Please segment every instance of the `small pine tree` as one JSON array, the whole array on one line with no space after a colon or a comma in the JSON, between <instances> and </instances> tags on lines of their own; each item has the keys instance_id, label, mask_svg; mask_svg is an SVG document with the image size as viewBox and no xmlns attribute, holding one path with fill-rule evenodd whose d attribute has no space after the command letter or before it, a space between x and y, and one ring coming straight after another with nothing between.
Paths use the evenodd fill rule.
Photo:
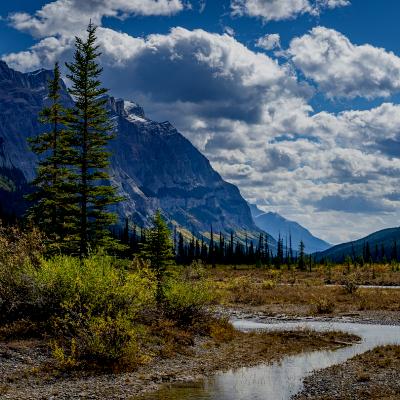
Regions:
<instances>
[{"instance_id":1,"label":"small pine tree","mask_svg":"<svg viewBox=\"0 0 400 400\"><path fill-rule=\"evenodd\" d=\"M97 59L101 54L98 50L96 34L96 27L90 22L87 31L88 35L86 41L76 36L74 59L73 63L65 63L70 73L66 76L73 82L69 92L75 101L71 122L69 128L68 140L74 149L71 159L71 167L74 171L73 184L78 197L77 202L78 209L75 215L74 225L75 231L74 242L80 257L86 257L91 247L96 246L107 248L117 247L117 243L110 235L109 226L116 222L116 214L109 212L109 207L123 199L116 196L116 189L109 184L109 176L107 172L110 154L106 150L107 143L114 137L110 133L113 129L108 113L105 107L107 100L105 96L108 90L101 87L100 77L102 69L98 64Z\"/></svg>"},{"instance_id":2,"label":"small pine tree","mask_svg":"<svg viewBox=\"0 0 400 400\"><path fill-rule=\"evenodd\" d=\"M177 259L179 263L184 264L186 260L185 253L185 249L184 240L183 236L181 232L179 232L178 246L177 255Z\"/></svg>"},{"instance_id":3,"label":"small pine tree","mask_svg":"<svg viewBox=\"0 0 400 400\"><path fill-rule=\"evenodd\" d=\"M40 121L50 129L29 140L32 151L41 158L38 166L37 175L32 183L35 188L34 192L27 196L28 200L34 202L33 206L28 210L28 218L32 220L47 237L49 250L61 250L65 242L69 227L69 214L74 208L68 182L71 174L66 166L66 161L70 155L71 150L66 142L66 134L65 129L68 123L68 112L63 106L60 99L61 83L60 67L56 62L53 72L53 76L48 85L48 97L50 105L42 110L40 114Z\"/></svg>"},{"instance_id":4,"label":"small pine tree","mask_svg":"<svg viewBox=\"0 0 400 400\"><path fill-rule=\"evenodd\" d=\"M160 211L157 211L153 218L153 226L148 231L146 237L146 242L142 246L142 257L148 259L150 262L151 267L155 273L157 281L157 301L161 302L163 298L163 282L168 265L172 264L173 256L172 250L173 246L171 237L171 233L167 225L162 216Z\"/></svg>"},{"instance_id":5,"label":"small pine tree","mask_svg":"<svg viewBox=\"0 0 400 400\"><path fill-rule=\"evenodd\" d=\"M395 239L393 242L393 243L391 255L391 261L393 262L397 262L398 256L397 247L397 243Z\"/></svg>"},{"instance_id":6,"label":"small pine tree","mask_svg":"<svg viewBox=\"0 0 400 400\"><path fill-rule=\"evenodd\" d=\"M299 251L298 266L300 270L304 270L305 268L305 245L303 241L301 239L299 246Z\"/></svg>"},{"instance_id":7,"label":"small pine tree","mask_svg":"<svg viewBox=\"0 0 400 400\"><path fill-rule=\"evenodd\" d=\"M212 268L216 268L215 259L215 247L214 242L213 229L211 225L210 235L209 254L209 263L211 264Z\"/></svg>"},{"instance_id":8,"label":"small pine tree","mask_svg":"<svg viewBox=\"0 0 400 400\"><path fill-rule=\"evenodd\" d=\"M365 258L366 262L371 263L372 263L372 256L370 247L369 242L367 242L365 248Z\"/></svg>"},{"instance_id":9,"label":"small pine tree","mask_svg":"<svg viewBox=\"0 0 400 400\"><path fill-rule=\"evenodd\" d=\"M277 249L276 262L276 266L279 267L283 264L284 253L283 244L283 237L282 239L280 234L281 233L279 233L277 245L278 246Z\"/></svg>"}]
</instances>

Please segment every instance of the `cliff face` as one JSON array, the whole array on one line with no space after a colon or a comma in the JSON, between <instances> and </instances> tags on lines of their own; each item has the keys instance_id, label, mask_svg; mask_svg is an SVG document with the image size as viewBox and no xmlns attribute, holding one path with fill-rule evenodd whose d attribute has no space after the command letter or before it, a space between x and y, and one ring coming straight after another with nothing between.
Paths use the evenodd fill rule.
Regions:
<instances>
[{"instance_id":1,"label":"cliff face","mask_svg":"<svg viewBox=\"0 0 400 400\"><path fill-rule=\"evenodd\" d=\"M134 103L110 97L108 103L117 134L110 144L112 160L110 169L112 180L126 200L119 205L117 211L122 218L128 217L140 224L147 224L149 216L158 208L162 209L166 217L191 232L198 233L208 232L212 224L214 231L247 231L257 235L259 230L254 224L248 204L241 196L237 187L224 181L200 152L168 122L160 123L149 120L140 106ZM0 61L0 201L4 209L8 209L7 198L14 197L13 203L18 212L22 212L24 206L21 195L27 190L27 184L35 175L36 159L27 146L27 138L35 135L43 129L37 117L47 98L47 83L52 71L42 70L24 74L10 69L4 62ZM63 85L63 101L68 104L73 103Z\"/></svg>"},{"instance_id":2,"label":"cliff face","mask_svg":"<svg viewBox=\"0 0 400 400\"><path fill-rule=\"evenodd\" d=\"M137 219L145 221L148 215L160 208L174 221L195 232L208 231L212 224L215 231L246 230L258 231L252 220L250 210L236 187L222 180L220 176L211 166L208 160L168 122L157 123L146 118L142 109L133 103L110 99L110 103L119 135L111 142L112 160L112 175L115 183L129 200L122 204L125 215L134 215Z\"/></svg>"}]
</instances>

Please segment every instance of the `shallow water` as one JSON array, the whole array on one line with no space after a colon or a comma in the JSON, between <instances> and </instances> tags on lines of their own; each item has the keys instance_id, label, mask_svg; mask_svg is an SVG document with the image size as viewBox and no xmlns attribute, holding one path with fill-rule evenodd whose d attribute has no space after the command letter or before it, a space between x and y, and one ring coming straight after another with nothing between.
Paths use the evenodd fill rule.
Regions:
<instances>
[{"instance_id":1,"label":"shallow water","mask_svg":"<svg viewBox=\"0 0 400 400\"><path fill-rule=\"evenodd\" d=\"M302 389L304 378L316 370L342 363L348 359L381 345L400 344L400 326L393 326L344 323L316 322L312 321L302 322L287 322L268 324L244 320L238 320L234 322L236 328L243 330L287 330L303 328L308 328L319 331L342 331L356 334L362 338L361 342L342 349L334 350L308 352L292 356L284 357L280 362L216 374L214 377L193 384L183 385L175 385L145 397L146 400L254 400L287 400Z\"/></svg>"}]
</instances>

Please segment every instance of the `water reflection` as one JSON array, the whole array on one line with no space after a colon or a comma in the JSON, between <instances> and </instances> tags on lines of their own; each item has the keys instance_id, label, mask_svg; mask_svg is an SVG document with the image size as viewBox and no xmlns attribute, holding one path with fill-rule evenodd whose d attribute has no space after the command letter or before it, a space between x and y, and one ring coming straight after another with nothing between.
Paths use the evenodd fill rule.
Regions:
<instances>
[{"instance_id":1,"label":"water reflection","mask_svg":"<svg viewBox=\"0 0 400 400\"><path fill-rule=\"evenodd\" d=\"M346 323L312 322L267 324L250 321L238 320L233 323L240 330L284 330L297 329L303 327L320 331L337 330L345 331L362 337L362 341L349 347L336 350L311 352L283 358L281 362L249 368L245 368L218 374L211 378L199 383L187 385L174 385L140 399L147 400L287 400L302 389L304 378L315 370L342 363L353 356L363 353L380 345L393 344L400 344L400 327L396 326L373 325Z\"/></svg>"}]
</instances>

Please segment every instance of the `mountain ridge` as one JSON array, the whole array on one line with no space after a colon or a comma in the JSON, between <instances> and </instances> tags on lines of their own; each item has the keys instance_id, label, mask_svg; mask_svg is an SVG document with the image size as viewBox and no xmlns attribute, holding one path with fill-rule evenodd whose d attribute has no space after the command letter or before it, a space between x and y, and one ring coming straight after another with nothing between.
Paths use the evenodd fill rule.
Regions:
<instances>
[{"instance_id":1,"label":"mountain ridge","mask_svg":"<svg viewBox=\"0 0 400 400\"><path fill-rule=\"evenodd\" d=\"M108 107L117 132L116 138L110 141L109 148L112 155L110 171L111 181L127 200L119 204L116 210L121 218L129 217L132 223L148 226L150 216L158 209L162 209L166 217L169 221L198 236L207 234L212 226L215 232L229 233L234 230L240 236L247 232L250 239L256 239L261 231L254 223L247 203L236 186L225 181L212 167L208 159L203 155L168 121L160 123L147 118L143 109L136 103L108 96ZM36 135L44 130L37 117L47 100L47 83L53 72L43 69L28 73L23 73L10 69L4 61L0 61L0 205L4 208L8 207L10 198L14 198L15 210L19 215L27 207L22 195L29 189L28 183L34 178L37 159L28 147L27 138ZM62 82L61 100L70 107L73 103L67 91L66 85ZM271 237L272 245L275 241Z\"/></svg>"},{"instance_id":2,"label":"mountain ridge","mask_svg":"<svg viewBox=\"0 0 400 400\"><path fill-rule=\"evenodd\" d=\"M313 235L312 235L310 231L294 221L289 220L277 213L273 212L266 212L260 209L254 204L250 204L250 208L255 224L261 229L266 231L270 234L278 241L279 234L283 239L288 241L288 247L289 245L289 239L291 236L293 250L298 250L301 239L304 242L306 251L311 252L324 250L332 246L332 245Z\"/></svg>"},{"instance_id":3,"label":"mountain ridge","mask_svg":"<svg viewBox=\"0 0 400 400\"><path fill-rule=\"evenodd\" d=\"M336 245L329 249L315 254L316 259L319 260L325 259L338 262L343 262L348 257L353 259L366 256L366 247L368 242L370 254L373 260L380 261L384 259L391 260L394 244L396 243L396 253L398 254L397 259L400 253L397 249L397 247L400 243L400 227L395 227L393 228L388 228L374 232L362 238L352 241L343 243ZM382 253L382 245L384 250ZM375 254L377 250L378 254Z\"/></svg>"}]
</instances>

